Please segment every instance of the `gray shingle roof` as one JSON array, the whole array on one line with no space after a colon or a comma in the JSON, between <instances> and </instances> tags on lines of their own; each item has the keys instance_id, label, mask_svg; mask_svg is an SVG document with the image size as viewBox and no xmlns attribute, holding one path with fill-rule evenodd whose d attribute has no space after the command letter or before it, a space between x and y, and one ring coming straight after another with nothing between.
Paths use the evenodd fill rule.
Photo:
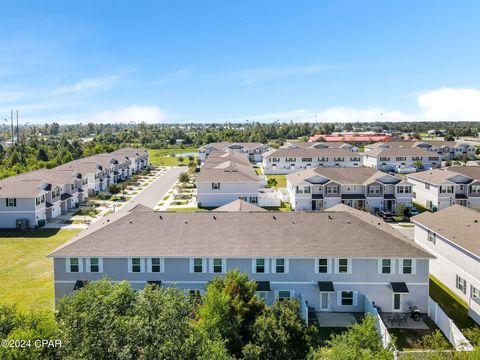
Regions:
<instances>
[{"instance_id":1,"label":"gray shingle roof","mask_svg":"<svg viewBox=\"0 0 480 360\"><path fill-rule=\"evenodd\" d=\"M366 221L356 214L348 211L302 212L259 212L255 213L243 212L215 212L173 213L155 212L143 206L138 206L123 217L93 232L87 232L84 236L80 234L72 241L51 253L50 257L89 256L112 257L137 256L191 257L196 256L239 257L317 257L321 256L370 257L408 257L431 258L429 254L400 234L392 235L393 229L376 218L374 222L368 216Z\"/></svg>"},{"instance_id":2,"label":"gray shingle roof","mask_svg":"<svg viewBox=\"0 0 480 360\"><path fill-rule=\"evenodd\" d=\"M420 224L443 237L444 237L476 255L480 257L480 212L460 205L453 205L434 213L426 212L412 217L413 222Z\"/></svg>"},{"instance_id":3,"label":"gray shingle roof","mask_svg":"<svg viewBox=\"0 0 480 360\"><path fill-rule=\"evenodd\" d=\"M284 148L280 148L264 154L264 158L273 157L295 157L299 158L304 157L343 157L347 158L352 157L356 157L360 158L364 155L354 152L340 148L327 148L323 149L311 148L303 148L296 149Z\"/></svg>"},{"instance_id":4,"label":"gray shingle roof","mask_svg":"<svg viewBox=\"0 0 480 360\"><path fill-rule=\"evenodd\" d=\"M218 212L263 212L268 211L254 204L252 204L240 199L239 199L212 210Z\"/></svg>"}]
</instances>

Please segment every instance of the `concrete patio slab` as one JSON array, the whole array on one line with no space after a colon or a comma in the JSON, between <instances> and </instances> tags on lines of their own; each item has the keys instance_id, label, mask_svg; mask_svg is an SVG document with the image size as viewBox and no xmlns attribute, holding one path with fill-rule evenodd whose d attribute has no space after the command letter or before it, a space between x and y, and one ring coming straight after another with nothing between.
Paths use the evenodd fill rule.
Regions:
<instances>
[{"instance_id":1,"label":"concrete patio slab","mask_svg":"<svg viewBox=\"0 0 480 360\"><path fill-rule=\"evenodd\" d=\"M344 313L322 312L317 312L317 316L319 323L319 327L347 327L357 323L356 316L352 313Z\"/></svg>"}]
</instances>

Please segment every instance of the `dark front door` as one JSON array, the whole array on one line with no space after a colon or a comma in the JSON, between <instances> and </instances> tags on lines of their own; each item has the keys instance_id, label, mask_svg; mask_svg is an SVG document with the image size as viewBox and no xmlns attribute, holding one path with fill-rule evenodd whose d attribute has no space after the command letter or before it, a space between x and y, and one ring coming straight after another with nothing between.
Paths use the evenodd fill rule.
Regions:
<instances>
[{"instance_id":1,"label":"dark front door","mask_svg":"<svg viewBox=\"0 0 480 360\"><path fill-rule=\"evenodd\" d=\"M316 205L317 205L315 200L312 200L312 210L316 210Z\"/></svg>"}]
</instances>

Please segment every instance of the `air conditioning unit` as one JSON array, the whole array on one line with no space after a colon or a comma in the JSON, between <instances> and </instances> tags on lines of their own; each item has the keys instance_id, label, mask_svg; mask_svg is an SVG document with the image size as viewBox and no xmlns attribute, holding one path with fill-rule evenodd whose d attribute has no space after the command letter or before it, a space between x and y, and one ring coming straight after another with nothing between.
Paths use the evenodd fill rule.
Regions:
<instances>
[{"instance_id":1,"label":"air conditioning unit","mask_svg":"<svg viewBox=\"0 0 480 360\"><path fill-rule=\"evenodd\" d=\"M16 222L16 227L17 229L26 230L28 226L28 219L17 219Z\"/></svg>"}]
</instances>

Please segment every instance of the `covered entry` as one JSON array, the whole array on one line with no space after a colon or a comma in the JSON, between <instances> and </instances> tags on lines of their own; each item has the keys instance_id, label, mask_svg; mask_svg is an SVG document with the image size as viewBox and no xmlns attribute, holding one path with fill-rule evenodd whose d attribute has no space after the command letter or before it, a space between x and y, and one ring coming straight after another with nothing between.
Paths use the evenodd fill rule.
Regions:
<instances>
[{"instance_id":1,"label":"covered entry","mask_svg":"<svg viewBox=\"0 0 480 360\"><path fill-rule=\"evenodd\" d=\"M320 311L330 311L331 307L331 294L335 292L333 284L333 282L327 281L320 281L318 282L320 297Z\"/></svg>"}]
</instances>

